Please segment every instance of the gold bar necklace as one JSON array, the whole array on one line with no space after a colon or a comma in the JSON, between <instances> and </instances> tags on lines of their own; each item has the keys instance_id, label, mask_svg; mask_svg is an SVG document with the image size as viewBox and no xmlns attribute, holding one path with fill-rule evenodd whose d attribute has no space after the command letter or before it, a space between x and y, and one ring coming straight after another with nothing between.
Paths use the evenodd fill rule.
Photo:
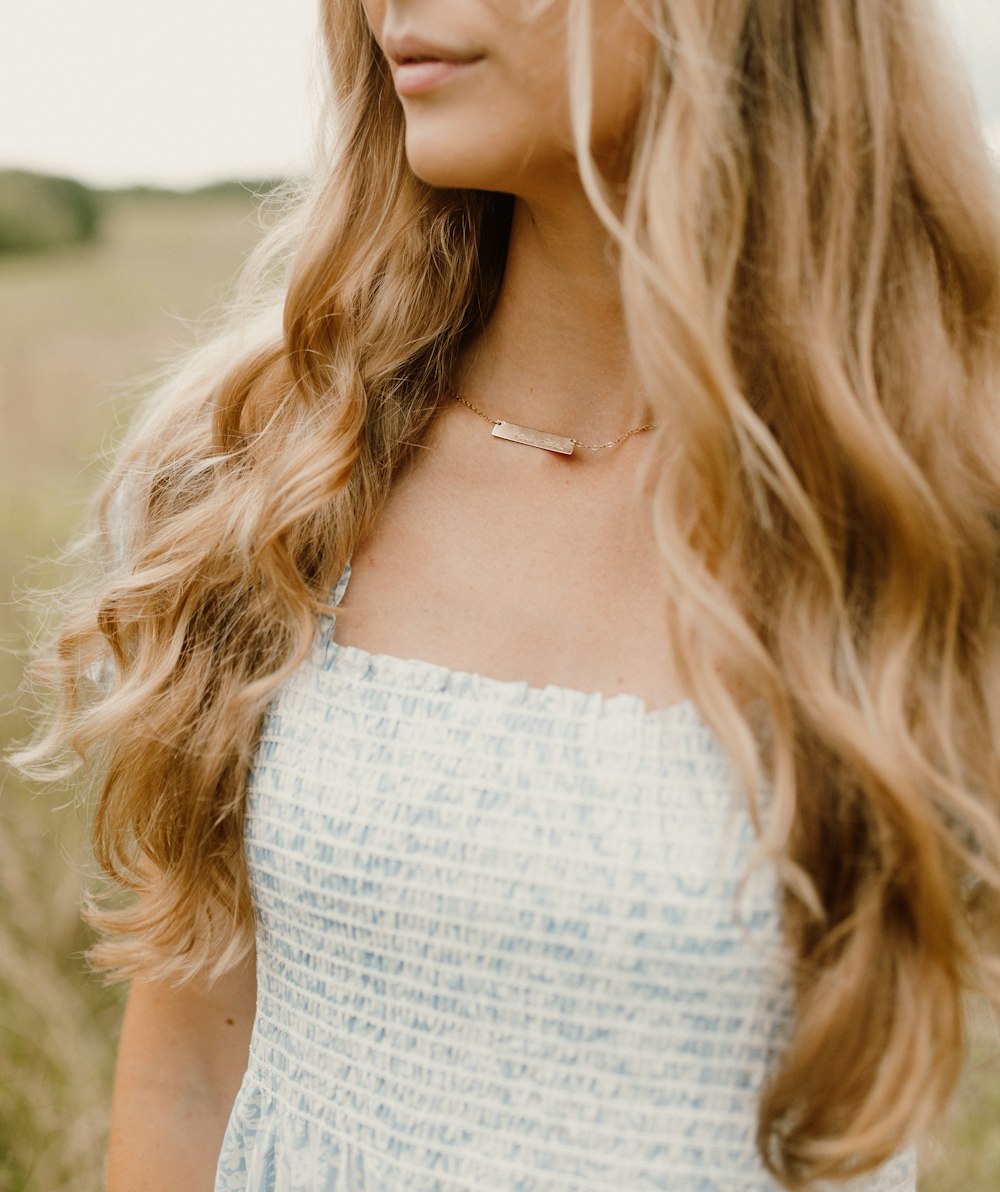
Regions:
<instances>
[{"instance_id":1,"label":"gold bar necklace","mask_svg":"<svg viewBox=\"0 0 1000 1192\"><path fill-rule=\"evenodd\" d=\"M493 425L492 435L497 438L568 456L573 454L576 446L593 451L601 450L615 446L633 435L649 430L656 429L656 423L649 423L635 428L611 441L596 444L586 443L567 436L562 436L494 418L460 396L454 395L455 399L481 417Z\"/></svg>"}]
</instances>

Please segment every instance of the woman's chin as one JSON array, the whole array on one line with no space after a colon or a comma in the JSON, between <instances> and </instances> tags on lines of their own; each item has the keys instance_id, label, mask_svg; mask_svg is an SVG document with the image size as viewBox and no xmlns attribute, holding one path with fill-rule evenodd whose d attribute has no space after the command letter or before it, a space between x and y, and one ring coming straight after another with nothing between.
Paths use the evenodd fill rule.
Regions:
<instances>
[{"instance_id":1,"label":"woman's chin","mask_svg":"<svg viewBox=\"0 0 1000 1192\"><path fill-rule=\"evenodd\" d=\"M409 126L407 130L406 155L411 169L416 176L431 186L443 188L493 190L506 191L514 173L513 164L494 148L484 145L481 132L477 135L464 136L425 135Z\"/></svg>"},{"instance_id":2,"label":"woman's chin","mask_svg":"<svg viewBox=\"0 0 1000 1192\"><path fill-rule=\"evenodd\" d=\"M408 147L407 158L411 169L416 176L429 185L439 188L472 189L484 189L483 172L474 168L468 160L463 160L453 152L441 150L436 152L423 149L411 152Z\"/></svg>"}]
</instances>

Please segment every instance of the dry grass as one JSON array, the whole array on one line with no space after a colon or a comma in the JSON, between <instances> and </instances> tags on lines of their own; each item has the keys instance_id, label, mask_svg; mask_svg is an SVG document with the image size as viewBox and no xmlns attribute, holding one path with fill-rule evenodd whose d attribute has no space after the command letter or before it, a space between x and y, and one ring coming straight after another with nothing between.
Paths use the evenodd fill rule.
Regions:
<instances>
[{"instance_id":1,"label":"dry grass","mask_svg":"<svg viewBox=\"0 0 1000 1192\"><path fill-rule=\"evenodd\" d=\"M110 215L102 242L37 257L4 260L0 267L0 572L0 687L3 715L1 748L27 733L26 700L13 695L33 624L24 589L49 586L59 571L47 561L69 537L101 469L101 455L128 412L130 383L194 338L190 321L203 315L222 295L256 236L253 203L248 198L140 199L125 201ZM81 957L88 942L78 911L88 869L85 814L68 789L28 790L7 773L0 803L0 1192L91 1192L100 1187L114 1053L123 997L87 976Z\"/></svg>"},{"instance_id":2,"label":"dry grass","mask_svg":"<svg viewBox=\"0 0 1000 1192\"><path fill-rule=\"evenodd\" d=\"M0 266L0 575L30 586L49 583L56 572L45 561L67 539L100 470L100 454L130 406L127 383L192 339L186 320L199 316L220 297L256 235L251 200L210 197L186 200L139 199L123 203L109 219L102 243ZM28 791L9 776L0 804L0 1192L92 1192L99 1187L121 995L88 978L80 957L88 941L77 914L87 871L84 816L65 790ZM969 1072L946 1132L927 1148L923 1192L993 1192L1000 1187L1000 1076L982 1013L975 1013ZM0 692L12 693L30 631L31 613L4 592L0 602ZM2 745L26 733L25 711L5 695Z\"/></svg>"}]
</instances>

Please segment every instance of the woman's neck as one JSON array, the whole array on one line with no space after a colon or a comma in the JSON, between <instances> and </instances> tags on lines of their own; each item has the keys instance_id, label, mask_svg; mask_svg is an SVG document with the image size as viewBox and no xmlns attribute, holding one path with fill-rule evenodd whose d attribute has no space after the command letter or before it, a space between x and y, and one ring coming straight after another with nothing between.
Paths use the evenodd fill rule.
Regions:
<instances>
[{"instance_id":1,"label":"woman's neck","mask_svg":"<svg viewBox=\"0 0 1000 1192\"><path fill-rule=\"evenodd\" d=\"M601 440L617 436L643 421L647 411L628 346L613 245L581 191L578 200L548 205L515 201L506 270L498 301L486 329L468 349L460 366L457 391L497 418L582 439Z\"/></svg>"}]
</instances>

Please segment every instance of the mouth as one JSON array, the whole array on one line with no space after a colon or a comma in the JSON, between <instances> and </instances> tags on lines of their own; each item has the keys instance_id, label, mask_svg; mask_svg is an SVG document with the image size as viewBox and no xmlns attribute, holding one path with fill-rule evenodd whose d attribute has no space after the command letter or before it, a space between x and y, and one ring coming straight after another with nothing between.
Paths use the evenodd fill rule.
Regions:
<instances>
[{"instance_id":1,"label":"mouth","mask_svg":"<svg viewBox=\"0 0 1000 1192\"><path fill-rule=\"evenodd\" d=\"M424 62L437 61L461 61L463 60L448 59L433 55L426 55L422 56L405 56L396 64L401 66Z\"/></svg>"},{"instance_id":2,"label":"mouth","mask_svg":"<svg viewBox=\"0 0 1000 1192\"><path fill-rule=\"evenodd\" d=\"M460 49L435 44L411 34L394 35L387 33L384 43L385 54L394 67L418 65L432 62L456 65L467 65L480 60L484 56L477 51Z\"/></svg>"},{"instance_id":3,"label":"mouth","mask_svg":"<svg viewBox=\"0 0 1000 1192\"><path fill-rule=\"evenodd\" d=\"M397 95L406 99L428 94L444 84L474 69L482 59L469 59L459 60L428 58L413 58L399 61L393 73L393 82Z\"/></svg>"},{"instance_id":4,"label":"mouth","mask_svg":"<svg viewBox=\"0 0 1000 1192\"><path fill-rule=\"evenodd\" d=\"M465 73L482 61L483 55L478 52L438 45L412 35L386 35L384 49L392 67L394 88L400 97L410 98L428 94L447 82Z\"/></svg>"}]
</instances>

